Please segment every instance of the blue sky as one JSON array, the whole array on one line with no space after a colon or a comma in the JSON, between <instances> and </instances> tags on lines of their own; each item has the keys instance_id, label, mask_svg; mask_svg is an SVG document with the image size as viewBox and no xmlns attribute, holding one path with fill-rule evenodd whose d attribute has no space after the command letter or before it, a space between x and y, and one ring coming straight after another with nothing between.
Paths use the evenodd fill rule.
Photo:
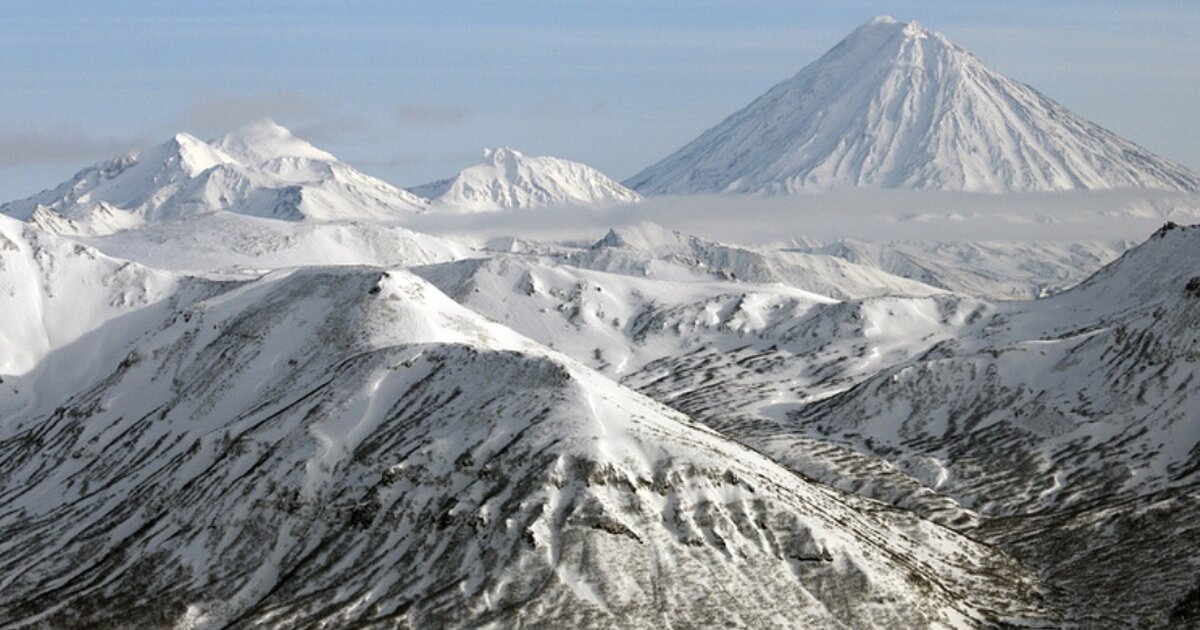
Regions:
<instances>
[{"instance_id":1,"label":"blue sky","mask_svg":"<svg viewBox=\"0 0 1200 630\"><path fill-rule=\"evenodd\" d=\"M810 62L870 16L888 14L942 31L1002 72L1033 86L1082 115L1195 170L1200 165L1200 1L1178 1L838 2L595 1L443 1L437 2L276 0L183 2L135 0L92 2L0 0L0 200L22 197L57 183L88 164L184 130L206 138L265 114L363 170L404 186L443 177L476 160L485 146L509 145L529 153L556 155L589 163L620 179L657 160Z\"/></svg>"}]
</instances>

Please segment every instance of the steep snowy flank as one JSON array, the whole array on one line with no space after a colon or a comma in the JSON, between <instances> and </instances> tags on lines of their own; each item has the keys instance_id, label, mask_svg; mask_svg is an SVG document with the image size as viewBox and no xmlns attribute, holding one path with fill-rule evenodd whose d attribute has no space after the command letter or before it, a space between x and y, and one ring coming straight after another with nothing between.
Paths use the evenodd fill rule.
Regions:
<instances>
[{"instance_id":1,"label":"steep snowy flank","mask_svg":"<svg viewBox=\"0 0 1200 630\"><path fill-rule=\"evenodd\" d=\"M826 54L675 153L624 182L642 194L683 194L709 192L751 192L786 193L847 187L867 187L1001 192L1138 187L1200 191L1200 177L1182 166L1159 157L1074 114L1031 88L1002 76L939 33L927 30L915 22L903 23L884 17L868 21Z\"/></svg>"},{"instance_id":2,"label":"steep snowy flank","mask_svg":"<svg viewBox=\"0 0 1200 630\"><path fill-rule=\"evenodd\" d=\"M8 217L0 216L0 314L0 377L27 374L37 369L48 354L113 321L164 299L181 288L177 277L124 261L110 258L92 249L43 232ZM79 355L71 365L63 366L71 373L86 374L90 366L89 355ZM60 372L46 382L69 380L68 373ZM0 424L6 419L0 413Z\"/></svg>"},{"instance_id":3,"label":"steep snowy flank","mask_svg":"<svg viewBox=\"0 0 1200 630\"><path fill-rule=\"evenodd\" d=\"M0 624L58 627L278 627L552 625L587 627L739 626L744 627L945 627L1057 621L1037 604L1041 586L1006 555L913 516L817 485L673 412L454 304L430 285L403 271L344 268L285 270L249 282L193 282L164 308L141 309L138 329L103 327L44 358L46 379L82 354L96 356L91 378L57 399L14 405L17 391L39 386L37 375L4 375L0 397Z\"/></svg>"},{"instance_id":4,"label":"steep snowy flank","mask_svg":"<svg viewBox=\"0 0 1200 630\"><path fill-rule=\"evenodd\" d=\"M22 200L0 205L0 212L56 232L94 234L111 233L155 221L182 219L219 211L290 220L393 220L424 209L426 202L412 194L361 173L299 139L270 120L260 120L208 144L183 132L158 147L131 153L84 170L56 188Z\"/></svg>"},{"instance_id":5,"label":"steep snowy flank","mask_svg":"<svg viewBox=\"0 0 1200 630\"><path fill-rule=\"evenodd\" d=\"M915 360L937 345L974 330L989 304L925 289L929 297L888 296L842 302L777 283L767 285L732 281L720 266L708 277L702 267L665 263L631 267L631 275L581 268L591 262L586 256L571 252L558 255L500 255L412 269L465 306L584 363L822 481L906 507L947 522L972 516L892 467L832 445L807 439L779 418L800 401L815 400L844 391L880 371ZM610 234L604 241L662 242L644 230Z\"/></svg>"},{"instance_id":6,"label":"steep snowy flank","mask_svg":"<svg viewBox=\"0 0 1200 630\"><path fill-rule=\"evenodd\" d=\"M972 329L939 344L919 360L885 369L849 390L819 402L795 407L786 420L795 430L838 441L884 459L935 488L996 519L986 525L987 535L1047 572L1080 627L1099 625L1163 627L1195 624L1195 575L1199 569L1196 489L1200 481L1200 228L1168 226L1075 289L1036 302L999 304ZM1134 578L1141 570L1156 576L1143 585ZM1130 584L1113 598L1114 583Z\"/></svg>"},{"instance_id":7,"label":"steep snowy flank","mask_svg":"<svg viewBox=\"0 0 1200 630\"><path fill-rule=\"evenodd\" d=\"M455 211L484 211L564 205L610 205L634 203L642 199L639 195L587 165L557 158L527 156L510 148L485 149L483 162L467 168L454 177L409 189L415 194L431 199L438 208Z\"/></svg>"},{"instance_id":8,"label":"steep snowy flank","mask_svg":"<svg viewBox=\"0 0 1200 630\"><path fill-rule=\"evenodd\" d=\"M1056 585L1055 606L1067 611L1073 627L1163 625L1196 617L1189 607L1196 585L1200 475L1200 377L1200 257L1200 228L1167 227L1074 289L1038 301L993 303L947 294L924 297L884 296L838 302L780 287L730 281L726 273L736 254L704 273L715 251L684 236L646 227L612 232L592 250L501 254L490 260L463 261L416 269L459 302L565 353L804 474L856 494L877 498L1001 545L1043 572ZM612 257L603 273L589 253L604 250L660 249L665 259ZM999 251L967 245L932 250L931 256L1001 257ZM1111 597L1115 584L1128 584L1127 597Z\"/></svg>"},{"instance_id":9,"label":"steep snowy flank","mask_svg":"<svg viewBox=\"0 0 1200 630\"><path fill-rule=\"evenodd\" d=\"M1200 228L1166 228L1076 288L1045 300L996 304L992 313L918 362L883 371L864 384L803 411L803 416L825 428L870 436L879 449L893 442L945 461L952 474L941 487L993 512L1006 513L1020 506L1071 503L1126 490L1148 491L1195 473L1200 466L1200 409L1196 378L1200 372L1200 324L1195 307L1200 291Z\"/></svg>"}]
</instances>

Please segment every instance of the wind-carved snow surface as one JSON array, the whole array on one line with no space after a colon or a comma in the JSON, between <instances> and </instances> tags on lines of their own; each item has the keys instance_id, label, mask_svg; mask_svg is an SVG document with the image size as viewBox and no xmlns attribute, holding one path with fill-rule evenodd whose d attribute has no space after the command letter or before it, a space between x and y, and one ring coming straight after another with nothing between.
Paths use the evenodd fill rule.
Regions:
<instances>
[{"instance_id":1,"label":"wind-carved snow surface","mask_svg":"<svg viewBox=\"0 0 1200 630\"><path fill-rule=\"evenodd\" d=\"M1042 567L1061 588L1055 603L1083 628L1094 623L1163 624L1185 617L1197 563L1197 531L1189 524L1200 512L1195 496L1200 453L1200 356L1196 305L1200 303L1200 228L1166 227L1079 286L1050 298L1029 302L990 302L949 294L871 296L839 301L789 288L736 282L714 256L693 259L690 277L682 272L678 250L697 253L695 239L648 229L611 233L590 249L505 254L486 261L456 262L417 270L460 302L572 356L805 474L848 491L885 501L1016 550L1031 566ZM1153 573L1125 598L1111 598L1111 582ZM665 253L657 258L638 253L653 242Z\"/></svg>"},{"instance_id":2,"label":"wind-carved snow surface","mask_svg":"<svg viewBox=\"0 0 1200 630\"><path fill-rule=\"evenodd\" d=\"M1182 166L1158 156L1078 116L1029 87L1002 76L944 36L913 22L903 23L884 17L869 21L813 63L671 155L623 183L645 195L739 192L790 193L848 187L867 187L998 192L1120 188L1127 187L1200 191L1200 177Z\"/></svg>"},{"instance_id":3,"label":"wind-carved snow surface","mask_svg":"<svg viewBox=\"0 0 1200 630\"><path fill-rule=\"evenodd\" d=\"M107 234L157 221L184 219L219 211L286 220L395 220L425 210L426 201L408 192L360 172L298 138L274 122L264 118L209 143L182 132L160 146L131 153L83 170L55 189L0 206L0 212L60 233Z\"/></svg>"},{"instance_id":4,"label":"wind-carved snow surface","mask_svg":"<svg viewBox=\"0 0 1200 630\"><path fill-rule=\"evenodd\" d=\"M1193 550L1200 541L1194 522L1200 510L1195 491L1200 484L1200 308L1200 228L1168 226L1076 288L1046 300L995 305L971 330L936 346L919 360L886 369L841 394L808 406L794 408L788 419L795 426L882 456L918 476L929 479L928 462L940 462L938 489L985 514L1001 516L983 525L982 533L1058 577L1064 607L1079 625L1188 625L1194 622L1195 578L1200 562ZM1113 583L1130 584L1115 597Z\"/></svg>"},{"instance_id":5,"label":"wind-carved snow surface","mask_svg":"<svg viewBox=\"0 0 1200 630\"><path fill-rule=\"evenodd\" d=\"M816 484L667 408L453 303L432 286L404 271L346 267L288 270L241 282L186 280L186 286L122 317L139 319L139 328L105 324L44 357L47 373L86 355L96 356L89 374L58 399L27 401L18 394L40 382L7 372L0 387L0 479L0 621L51 626L340 627L353 624L430 626L571 624L586 627L687 625L912 627L976 626L1050 618L1035 600L1039 582L1005 554L911 515ZM82 293L73 305L82 310L110 302L107 294ZM26 234L15 251L32 247Z\"/></svg>"},{"instance_id":6,"label":"wind-carved snow surface","mask_svg":"<svg viewBox=\"0 0 1200 630\"><path fill-rule=\"evenodd\" d=\"M447 211L470 212L554 206L594 206L636 203L642 199L639 195L585 164L547 156L527 156L510 147L485 149L483 162L464 169L454 177L412 188L413 193L431 199L435 208Z\"/></svg>"}]
</instances>

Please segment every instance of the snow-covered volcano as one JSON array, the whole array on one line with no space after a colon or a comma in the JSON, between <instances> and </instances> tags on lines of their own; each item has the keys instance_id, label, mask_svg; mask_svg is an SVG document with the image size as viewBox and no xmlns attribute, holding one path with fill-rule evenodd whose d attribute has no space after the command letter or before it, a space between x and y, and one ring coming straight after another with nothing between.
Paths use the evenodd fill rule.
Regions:
<instances>
[{"instance_id":1,"label":"snow-covered volcano","mask_svg":"<svg viewBox=\"0 0 1200 630\"><path fill-rule=\"evenodd\" d=\"M786 193L848 187L866 187L997 192L1142 187L1194 191L1200 189L1200 176L1078 116L1028 86L1006 78L945 37L914 22L904 23L880 16L865 23L826 54L670 156L640 172L624 184L644 194L679 194L721 192Z\"/></svg>"},{"instance_id":2,"label":"snow-covered volcano","mask_svg":"<svg viewBox=\"0 0 1200 630\"><path fill-rule=\"evenodd\" d=\"M431 199L436 206L456 211L482 211L562 205L604 205L633 203L642 199L639 195L591 167L581 163L548 156L527 156L516 150L505 148L485 149L483 162L464 169L454 177L412 188L411 192Z\"/></svg>"},{"instance_id":3,"label":"snow-covered volcano","mask_svg":"<svg viewBox=\"0 0 1200 630\"><path fill-rule=\"evenodd\" d=\"M423 210L427 202L411 193L364 174L301 139L267 118L251 123L209 143L182 132L159 146L141 150L89 167L57 187L25 199L0 205L0 212L56 232L109 233L155 221L187 218L222 210L254 216L296 220L308 218L327 220L387 220Z\"/></svg>"}]
</instances>

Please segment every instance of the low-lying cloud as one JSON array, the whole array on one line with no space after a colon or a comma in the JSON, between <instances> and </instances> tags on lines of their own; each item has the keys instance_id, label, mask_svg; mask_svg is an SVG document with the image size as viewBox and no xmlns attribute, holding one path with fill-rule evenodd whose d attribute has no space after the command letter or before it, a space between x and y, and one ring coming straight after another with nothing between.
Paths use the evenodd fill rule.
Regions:
<instances>
[{"instance_id":1,"label":"low-lying cloud","mask_svg":"<svg viewBox=\"0 0 1200 630\"><path fill-rule=\"evenodd\" d=\"M858 239L880 242L901 241L1103 241L1127 239L1142 240L1167 220L1193 224L1200 220L1200 197L1183 193L1138 190L1086 191L995 195L971 193L854 190L820 194L771 197L748 195L715 195L655 197L638 204L606 208L554 208L481 213L424 215L406 223L414 230L447 236L462 236L483 242L490 238L506 236L567 241L586 241L600 239L609 228L650 222L688 234L728 243L779 244Z\"/></svg>"},{"instance_id":2,"label":"low-lying cloud","mask_svg":"<svg viewBox=\"0 0 1200 630\"><path fill-rule=\"evenodd\" d=\"M465 121L472 117L474 112L469 109L450 105L410 102L398 105L394 110L394 116L401 124L424 126L451 126Z\"/></svg>"},{"instance_id":3,"label":"low-lying cloud","mask_svg":"<svg viewBox=\"0 0 1200 630\"><path fill-rule=\"evenodd\" d=\"M68 130L45 132L15 132L0 135L0 167L40 164L69 163L106 158L120 154L140 144L140 142L132 140L98 139L77 131Z\"/></svg>"}]
</instances>

